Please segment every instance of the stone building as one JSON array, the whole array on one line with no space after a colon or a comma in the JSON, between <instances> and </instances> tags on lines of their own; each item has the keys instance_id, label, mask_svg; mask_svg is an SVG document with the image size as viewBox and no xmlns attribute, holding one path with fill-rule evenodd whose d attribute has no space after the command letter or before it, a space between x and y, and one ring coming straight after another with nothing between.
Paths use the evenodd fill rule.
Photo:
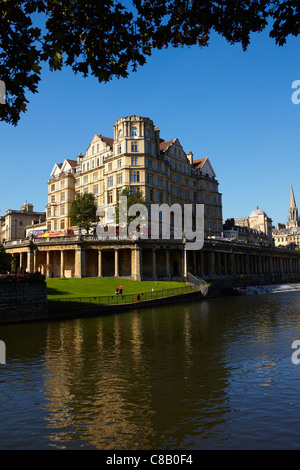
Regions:
<instances>
[{"instance_id":1,"label":"stone building","mask_svg":"<svg viewBox=\"0 0 300 470\"><path fill-rule=\"evenodd\" d=\"M74 177L76 169L80 163L80 157L78 157L78 161L76 160L65 159L64 163L55 164L51 174L51 178L48 183L48 202L46 208L46 218L47 230L52 231L64 230L69 228L69 223L68 214L73 200L75 196L75 179Z\"/></svg>"},{"instance_id":2,"label":"stone building","mask_svg":"<svg viewBox=\"0 0 300 470\"><path fill-rule=\"evenodd\" d=\"M112 215L122 190L129 187L133 191L140 191L149 207L152 203L160 204L164 203L170 206L175 203L185 204L200 203L205 204L205 233L218 236L222 233L222 199L215 173L208 158L194 160L192 152L186 153L178 139L164 141L160 136L160 131L148 117L130 116L118 119L114 125L113 138L104 137L100 134L95 134L83 156L79 153L78 158L55 164L48 183L47 229L53 231L70 228L70 223L68 217L70 206L76 194L93 193L100 218L104 224L112 220Z\"/></svg>"},{"instance_id":3,"label":"stone building","mask_svg":"<svg viewBox=\"0 0 300 470\"><path fill-rule=\"evenodd\" d=\"M267 216L265 212L257 207L254 211L252 211L248 217L231 219L226 220L223 226L223 237L232 239L235 238L240 241L257 244L271 246L273 245L272 232L272 219Z\"/></svg>"},{"instance_id":4,"label":"stone building","mask_svg":"<svg viewBox=\"0 0 300 470\"><path fill-rule=\"evenodd\" d=\"M282 224L278 224L277 229L273 229L273 237L275 246L279 247L300 248L300 225L298 215L298 209L296 203L293 188L291 184L290 193L290 202L287 221L286 225Z\"/></svg>"},{"instance_id":5,"label":"stone building","mask_svg":"<svg viewBox=\"0 0 300 470\"><path fill-rule=\"evenodd\" d=\"M46 217L44 212L35 212L33 209L33 205L26 202L22 205L21 210L14 210L8 209L3 217L2 215L0 222L1 224L1 242L6 241L12 241L26 238L26 227L29 225L33 225L38 224L44 221Z\"/></svg>"}]
</instances>

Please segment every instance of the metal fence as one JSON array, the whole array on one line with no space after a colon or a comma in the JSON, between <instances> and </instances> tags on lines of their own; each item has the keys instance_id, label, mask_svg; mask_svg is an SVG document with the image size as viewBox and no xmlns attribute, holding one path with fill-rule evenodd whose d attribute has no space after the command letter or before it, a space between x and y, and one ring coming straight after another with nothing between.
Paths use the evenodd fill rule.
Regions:
<instances>
[{"instance_id":1,"label":"metal fence","mask_svg":"<svg viewBox=\"0 0 300 470\"><path fill-rule=\"evenodd\" d=\"M49 299L48 303L52 308L69 309L71 308L94 307L98 305L104 306L137 303L145 301L176 296L198 291L192 285L188 285L174 288L159 290L155 290L148 292L122 295L124 294L117 294L106 296L75 297L62 297L58 299Z\"/></svg>"}]
</instances>

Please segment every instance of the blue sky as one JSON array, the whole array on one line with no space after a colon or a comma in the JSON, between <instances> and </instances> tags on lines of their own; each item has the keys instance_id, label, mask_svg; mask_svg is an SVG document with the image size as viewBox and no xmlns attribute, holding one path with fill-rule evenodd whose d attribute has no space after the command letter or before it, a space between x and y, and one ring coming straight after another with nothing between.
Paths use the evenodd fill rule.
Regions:
<instances>
[{"instance_id":1,"label":"blue sky","mask_svg":"<svg viewBox=\"0 0 300 470\"><path fill-rule=\"evenodd\" d=\"M223 196L223 218L246 216L259 205L275 223L286 222L289 203L290 184L293 184L296 201L300 207L299 154L300 105L292 104L292 82L300 79L299 53L300 39L291 38L283 49L277 46L265 33L254 36L247 52L243 52L240 46L232 46L220 37L213 37L208 48L170 49L154 53L145 66L141 67L127 79L116 79L106 84L99 84L97 80L74 75L70 69L52 73L44 69L37 95L29 95L28 111L22 117L17 127L0 122L0 155L1 161L0 216L8 209L20 209L25 200L33 204L36 211L44 211L47 200L47 181L55 163L84 153L95 132L113 138L113 124L120 117L135 114L151 118L165 140L178 138L186 152L192 151L195 158L209 157L217 176Z\"/></svg>"}]
</instances>

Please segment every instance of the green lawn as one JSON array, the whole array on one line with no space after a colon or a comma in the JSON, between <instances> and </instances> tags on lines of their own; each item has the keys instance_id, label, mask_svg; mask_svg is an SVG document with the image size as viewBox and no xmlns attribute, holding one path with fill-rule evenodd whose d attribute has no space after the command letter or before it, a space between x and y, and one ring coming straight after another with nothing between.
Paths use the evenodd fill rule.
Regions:
<instances>
[{"instance_id":1,"label":"green lawn","mask_svg":"<svg viewBox=\"0 0 300 470\"><path fill-rule=\"evenodd\" d=\"M121 282L123 285L123 295L143 293L155 291L178 288L179 287L188 286L188 284L183 282L155 281L136 281L128 279L112 278L50 278L46 280L47 286L48 300L54 300L64 298L110 296L115 296L115 289L120 286Z\"/></svg>"}]
</instances>

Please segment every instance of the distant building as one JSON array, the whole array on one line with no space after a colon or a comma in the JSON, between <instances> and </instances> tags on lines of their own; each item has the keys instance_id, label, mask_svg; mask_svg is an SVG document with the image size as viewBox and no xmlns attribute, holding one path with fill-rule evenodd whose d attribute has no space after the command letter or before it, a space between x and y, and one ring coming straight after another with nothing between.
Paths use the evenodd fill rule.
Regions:
<instances>
[{"instance_id":1,"label":"distant building","mask_svg":"<svg viewBox=\"0 0 300 470\"><path fill-rule=\"evenodd\" d=\"M273 229L273 237L275 246L280 247L288 247L294 249L300 247L300 225L298 215L298 209L296 203L293 188L291 184L290 193L290 202L288 214L288 219L286 225L282 224L278 224L277 229Z\"/></svg>"},{"instance_id":2,"label":"distant building","mask_svg":"<svg viewBox=\"0 0 300 470\"><path fill-rule=\"evenodd\" d=\"M290 199L289 214L286 226L287 229L294 228L299 228L298 209L296 205L294 194L292 185L291 184L290 193Z\"/></svg>"},{"instance_id":3,"label":"distant building","mask_svg":"<svg viewBox=\"0 0 300 470\"><path fill-rule=\"evenodd\" d=\"M6 211L5 215L1 217L0 221L1 225L1 242L6 241L13 241L26 238L26 227L29 225L33 225L38 224L44 221L46 217L44 212L35 212L33 209L33 205L26 202L22 205L21 210L12 210L10 209Z\"/></svg>"},{"instance_id":4,"label":"distant building","mask_svg":"<svg viewBox=\"0 0 300 470\"><path fill-rule=\"evenodd\" d=\"M46 218L44 218L44 219L42 222L33 224L34 225L31 224L25 227L25 234L26 238L29 238L33 236L33 237L40 233L45 232L47 231Z\"/></svg>"},{"instance_id":5,"label":"distant building","mask_svg":"<svg viewBox=\"0 0 300 470\"><path fill-rule=\"evenodd\" d=\"M239 241L270 246L273 245L272 234L272 220L267 216L265 212L261 210L257 206L257 209L251 212L248 217L227 219L223 225L223 234L224 238L235 239Z\"/></svg>"}]
</instances>

